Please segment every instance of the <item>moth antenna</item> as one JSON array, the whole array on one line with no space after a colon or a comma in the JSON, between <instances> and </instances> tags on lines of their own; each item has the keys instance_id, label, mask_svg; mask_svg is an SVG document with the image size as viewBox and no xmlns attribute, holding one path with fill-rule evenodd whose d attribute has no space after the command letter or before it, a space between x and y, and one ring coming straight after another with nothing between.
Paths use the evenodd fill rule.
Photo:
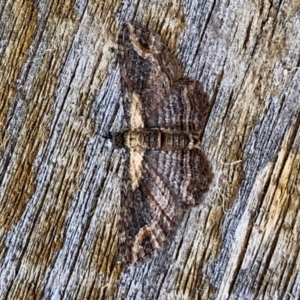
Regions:
<instances>
[{"instance_id":1,"label":"moth antenna","mask_svg":"<svg viewBox=\"0 0 300 300\"><path fill-rule=\"evenodd\" d=\"M108 133L104 135L102 134L100 134L100 136L106 139L110 139L111 141L112 137L112 135L109 131Z\"/></svg>"}]
</instances>

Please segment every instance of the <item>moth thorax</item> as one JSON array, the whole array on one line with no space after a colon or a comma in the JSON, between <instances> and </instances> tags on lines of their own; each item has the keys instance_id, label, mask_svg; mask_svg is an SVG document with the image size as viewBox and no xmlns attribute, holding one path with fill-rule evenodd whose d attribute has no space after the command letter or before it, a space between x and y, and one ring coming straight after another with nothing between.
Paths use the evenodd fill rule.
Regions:
<instances>
[{"instance_id":1,"label":"moth thorax","mask_svg":"<svg viewBox=\"0 0 300 300\"><path fill-rule=\"evenodd\" d=\"M144 135L142 132L136 131L128 131L125 135L125 146L132 149L133 148L141 147L143 148L145 140Z\"/></svg>"}]
</instances>

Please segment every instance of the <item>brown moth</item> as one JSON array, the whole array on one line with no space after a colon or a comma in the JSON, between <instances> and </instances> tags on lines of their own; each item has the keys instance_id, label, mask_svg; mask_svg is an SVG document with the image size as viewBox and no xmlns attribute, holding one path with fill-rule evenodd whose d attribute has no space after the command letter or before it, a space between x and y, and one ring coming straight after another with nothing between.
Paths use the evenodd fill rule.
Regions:
<instances>
[{"instance_id":1,"label":"brown moth","mask_svg":"<svg viewBox=\"0 0 300 300\"><path fill-rule=\"evenodd\" d=\"M159 35L135 22L126 22L121 29L118 39L118 56L120 68L122 95L126 120L129 127L128 131L113 135L114 144L125 147L127 154L124 178L122 182L121 194L120 237L119 247L122 260L129 264L134 264L143 258L151 255L155 250L163 248L173 235L181 220L187 207L197 205L201 202L203 194L207 189L212 177L209 165L203 153L199 150L200 144L200 135L203 130L208 109L207 99L198 82L188 78L183 78L180 65L176 58L172 56Z\"/></svg>"}]
</instances>

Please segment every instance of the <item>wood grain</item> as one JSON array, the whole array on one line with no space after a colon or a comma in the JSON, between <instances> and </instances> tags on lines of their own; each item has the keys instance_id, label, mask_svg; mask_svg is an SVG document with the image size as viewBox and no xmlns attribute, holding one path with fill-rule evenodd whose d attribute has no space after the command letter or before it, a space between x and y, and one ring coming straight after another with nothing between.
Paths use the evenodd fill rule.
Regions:
<instances>
[{"instance_id":1,"label":"wood grain","mask_svg":"<svg viewBox=\"0 0 300 300\"><path fill-rule=\"evenodd\" d=\"M112 1L69 1L53 2L11 1L3 0L0 5L0 195L0 299L264 299L300 299L299 222L300 149L299 114L299 45L300 36L299 2L290 0L284 2L252 1ZM123 109L120 104L119 71L116 64L116 42L118 30L123 22L133 18L157 32L182 64L184 75L199 80L211 107L202 139L202 149L209 157L215 176L202 207L185 214L183 222L168 249L145 264L124 269L117 261L118 241L119 196L117 192L123 167L121 150L114 150L111 142L102 137L110 130L117 132L125 128Z\"/></svg>"}]
</instances>

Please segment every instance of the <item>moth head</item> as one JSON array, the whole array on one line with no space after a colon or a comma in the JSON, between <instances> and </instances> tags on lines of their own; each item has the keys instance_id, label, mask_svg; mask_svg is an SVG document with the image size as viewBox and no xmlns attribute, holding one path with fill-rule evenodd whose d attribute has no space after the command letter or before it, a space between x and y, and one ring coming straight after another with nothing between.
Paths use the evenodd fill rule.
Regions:
<instances>
[{"instance_id":1,"label":"moth head","mask_svg":"<svg viewBox=\"0 0 300 300\"><path fill-rule=\"evenodd\" d=\"M123 148L124 146L124 141L125 143L124 137L124 133L113 133L111 136L113 146L118 149L119 148Z\"/></svg>"}]
</instances>

